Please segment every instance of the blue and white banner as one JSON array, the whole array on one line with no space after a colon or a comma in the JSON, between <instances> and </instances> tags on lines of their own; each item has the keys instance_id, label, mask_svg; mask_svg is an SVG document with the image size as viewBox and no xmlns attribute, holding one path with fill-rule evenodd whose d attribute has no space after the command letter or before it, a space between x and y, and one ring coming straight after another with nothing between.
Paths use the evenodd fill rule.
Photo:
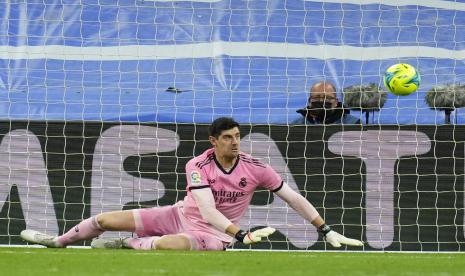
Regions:
<instances>
[{"instance_id":1,"label":"blue and white banner","mask_svg":"<svg viewBox=\"0 0 465 276\"><path fill-rule=\"evenodd\" d=\"M422 78L420 90L412 95L400 98L390 95L383 109L373 117L375 123L402 124L435 124L444 122L443 114L429 109L424 100L425 93L435 85L465 82L465 1L417 0L391 1L350 0L330 1L275 0L265 1L206 0L202 1L95 1L10 1L0 0L0 119L36 120L86 120L158 122L210 122L212 118L222 115L232 116L243 123L261 123L286 124L299 117L295 110L306 105L309 87L316 81L324 79L335 83L339 91L348 86L373 82L382 84L382 76L387 66L400 62L410 63L420 71ZM457 120L460 124L465 118L459 111Z\"/></svg>"}]
</instances>

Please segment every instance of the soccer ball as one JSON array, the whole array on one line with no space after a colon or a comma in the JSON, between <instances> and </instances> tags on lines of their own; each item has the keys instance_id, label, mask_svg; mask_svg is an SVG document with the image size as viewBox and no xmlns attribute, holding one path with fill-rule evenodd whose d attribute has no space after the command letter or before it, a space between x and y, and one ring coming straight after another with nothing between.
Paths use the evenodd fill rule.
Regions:
<instances>
[{"instance_id":1,"label":"soccer ball","mask_svg":"<svg viewBox=\"0 0 465 276\"><path fill-rule=\"evenodd\" d=\"M416 69L412 66L408 64L403 63L399 63L391 66L386 70L384 77L384 85L389 91L395 95L404 96L408 95L416 91L420 85L421 79L419 74Z\"/></svg>"}]
</instances>

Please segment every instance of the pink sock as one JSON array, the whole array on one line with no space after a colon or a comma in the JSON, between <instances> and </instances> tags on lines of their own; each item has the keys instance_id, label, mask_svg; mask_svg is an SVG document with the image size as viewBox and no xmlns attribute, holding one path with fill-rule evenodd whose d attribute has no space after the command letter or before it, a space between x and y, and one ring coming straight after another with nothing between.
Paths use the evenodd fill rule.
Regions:
<instances>
[{"instance_id":1,"label":"pink sock","mask_svg":"<svg viewBox=\"0 0 465 276\"><path fill-rule=\"evenodd\" d=\"M128 238L125 242L132 248L138 250L149 250L156 249L154 245L153 246L154 241L158 240L161 237L155 236L151 236L153 237L132 238Z\"/></svg>"},{"instance_id":2,"label":"pink sock","mask_svg":"<svg viewBox=\"0 0 465 276\"><path fill-rule=\"evenodd\" d=\"M73 243L84 240L90 239L98 236L104 232L104 231L100 226L97 221L96 216L85 219L77 225L64 234L58 237L58 241L62 246L66 246Z\"/></svg>"}]
</instances>

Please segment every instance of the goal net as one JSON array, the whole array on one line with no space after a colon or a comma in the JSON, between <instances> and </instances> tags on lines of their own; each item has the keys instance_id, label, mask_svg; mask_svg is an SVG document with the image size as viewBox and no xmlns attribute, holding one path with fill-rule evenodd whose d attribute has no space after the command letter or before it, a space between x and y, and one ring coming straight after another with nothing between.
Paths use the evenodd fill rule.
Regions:
<instances>
[{"instance_id":1,"label":"goal net","mask_svg":"<svg viewBox=\"0 0 465 276\"><path fill-rule=\"evenodd\" d=\"M312 202L324 218L337 231L366 242L362 250L463 251L464 242L464 132L460 124L464 119L459 108L465 106L464 86L465 4L459 1L286 0L253 1L217 0L171 1L162 0L76 1L0 1L0 159L0 245L26 244L18 236L22 229L29 228L55 235L65 232L85 218L102 212L173 204L186 195L184 167L188 160L209 148L207 125L218 116L230 116L241 123L242 150L272 165L289 185ZM266 190L258 190L240 224L244 229L269 225L279 230L268 241L249 248L316 250L329 249L310 223L306 222L280 199ZM310 88L320 81L333 83L341 109L354 120L316 124L309 122L305 112ZM383 78L386 68L397 63L409 63L421 74L420 89L408 96L400 97L384 91Z\"/></svg>"}]
</instances>

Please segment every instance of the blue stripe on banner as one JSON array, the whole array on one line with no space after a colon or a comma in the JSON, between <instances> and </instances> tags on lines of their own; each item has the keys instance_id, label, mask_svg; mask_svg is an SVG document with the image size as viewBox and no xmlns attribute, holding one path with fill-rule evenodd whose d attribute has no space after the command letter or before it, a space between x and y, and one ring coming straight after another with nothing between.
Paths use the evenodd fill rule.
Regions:
<instances>
[{"instance_id":1,"label":"blue stripe on banner","mask_svg":"<svg viewBox=\"0 0 465 276\"><path fill-rule=\"evenodd\" d=\"M93 46L152 45L165 45L216 41L257 42L266 42L345 45L364 47L420 45L450 49L465 49L465 11L449 10L418 6L395 6L375 4L359 5L290 0L286 1L276 0L272 1L224 1L212 3L174 1L166 2L120 1L121 5L116 5L112 0L100 4L96 1L71 1L61 4L33 3L0 3L0 19L9 23L0 25L0 45L16 46L21 45L39 46L46 45L63 45L84 47Z\"/></svg>"},{"instance_id":2,"label":"blue stripe on banner","mask_svg":"<svg viewBox=\"0 0 465 276\"><path fill-rule=\"evenodd\" d=\"M222 115L233 116L241 122L268 123L287 123L300 116L294 111L306 105L308 87L314 82L325 78L334 81L338 89L356 84L372 82L381 84L383 71L395 61L361 61L305 59L262 58L240 57L223 57L215 59L156 60L148 61L74 61L52 60L4 60L0 62L2 84L0 88L0 117L4 119L63 120L113 120L151 122L210 122L212 118ZM433 123L441 121L436 112L429 109L424 102L424 93L437 83L465 82L465 67L451 59L422 59L412 58L404 61L422 69L422 83L418 92L401 99L390 95L385 107L376 114L376 119L383 123ZM164 91L170 86L186 91L178 94Z\"/></svg>"},{"instance_id":3,"label":"blue stripe on banner","mask_svg":"<svg viewBox=\"0 0 465 276\"><path fill-rule=\"evenodd\" d=\"M19 52L10 52L11 48L0 48L0 107L0 119L67 120L115 120L149 122L210 122L212 118L222 115L233 116L242 123L288 123L299 116L295 110L306 104L308 87L314 82L323 79L333 80L339 89L352 85L371 82L382 84L381 78L387 66L401 61L410 63L420 70L422 81L419 91L401 99L390 95L385 107L375 114L375 121L385 123L442 123L442 119L424 103L424 94L435 84L465 82L465 74L461 50L465 48L465 10L452 10L454 2L449 3L451 9L435 8L446 1L422 1L429 6L338 3L290 0L201 2L197 1L125 1L101 0L28 2L0 0L0 46L47 46L33 49L14 47ZM145 60L143 55L130 55L130 60L118 61L125 53L110 53L114 60L57 60L61 50L70 50L75 57L81 49L90 50L80 54L94 53L93 57L108 57L109 46L142 45L169 45L192 44L213 41L241 42L240 46L227 44L228 50L238 50L236 55L226 56L220 51L216 58L213 54L196 58L173 59L172 51L158 60ZM342 46L335 51L341 51L350 47L376 47L399 46L398 51L406 50L405 46L429 46L436 55L398 55L403 59L381 59L369 57L366 48L350 49L346 53L363 53L362 57L343 56L290 58L270 56L265 46L261 57L251 56L246 47L248 42L275 42L284 45L329 45ZM44 52L53 45L74 47L58 47L56 57ZM186 91L179 94L165 91L170 86ZM445 53L438 48L454 50Z\"/></svg>"}]
</instances>

